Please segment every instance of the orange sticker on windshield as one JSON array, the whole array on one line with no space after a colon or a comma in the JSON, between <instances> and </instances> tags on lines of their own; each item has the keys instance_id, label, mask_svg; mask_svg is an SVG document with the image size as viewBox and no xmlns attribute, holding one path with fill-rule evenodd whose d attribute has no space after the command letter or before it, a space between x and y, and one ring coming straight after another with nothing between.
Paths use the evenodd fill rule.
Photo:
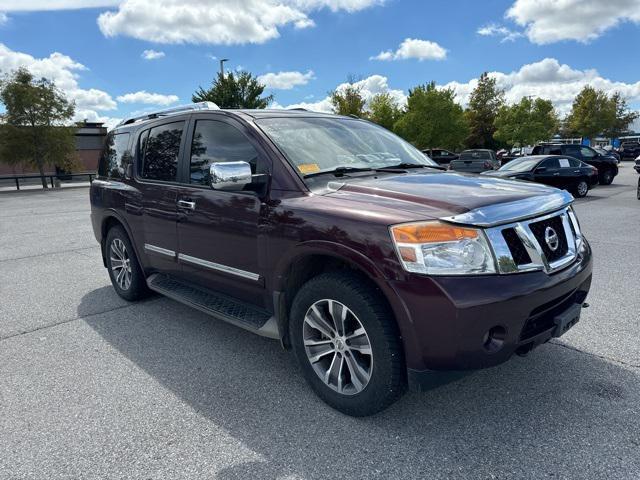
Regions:
<instances>
[{"instance_id":1,"label":"orange sticker on windshield","mask_svg":"<svg viewBox=\"0 0 640 480\"><path fill-rule=\"evenodd\" d=\"M316 173L320 171L320 169L319 165L314 163L309 163L311 164L303 164L297 165L298 170L303 174L307 174Z\"/></svg>"}]
</instances>

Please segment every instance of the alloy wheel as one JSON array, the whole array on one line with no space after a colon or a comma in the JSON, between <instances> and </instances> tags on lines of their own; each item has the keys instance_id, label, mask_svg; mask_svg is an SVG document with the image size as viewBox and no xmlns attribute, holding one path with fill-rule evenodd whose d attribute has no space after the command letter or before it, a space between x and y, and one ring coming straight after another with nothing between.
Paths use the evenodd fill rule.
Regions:
<instances>
[{"instance_id":1,"label":"alloy wheel","mask_svg":"<svg viewBox=\"0 0 640 480\"><path fill-rule=\"evenodd\" d=\"M115 237L110 246L110 263L113 277L118 285L122 290L128 290L131 284L132 277L131 258L130 258L125 245L121 239Z\"/></svg>"},{"instance_id":2,"label":"alloy wheel","mask_svg":"<svg viewBox=\"0 0 640 480\"><path fill-rule=\"evenodd\" d=\"M582 181L577 185L577 190L580 197L584 197L588 192L588 185L586 182Z\"/></svg>"},{"instance_id":3,"label":"alloy wheel","mask_svg":"<svg viewBox=\"0 0 640 480\"><path fill-rule=\"evenodd\" d=\"M365 329L359 319L350 309L340 302L329 299L325 299L315 302L308 310L303 321L303 338L306 355L317 376L331 389L345 395L356 395L365 389L371 378L373 366L373 357L371 344Z\"/></svg>"}]
</instances>

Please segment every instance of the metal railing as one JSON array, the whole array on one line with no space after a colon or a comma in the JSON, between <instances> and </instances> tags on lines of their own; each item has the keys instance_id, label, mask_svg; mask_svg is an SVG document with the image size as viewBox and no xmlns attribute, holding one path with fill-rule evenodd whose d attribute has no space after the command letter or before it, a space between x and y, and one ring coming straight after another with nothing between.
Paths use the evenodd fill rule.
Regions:
<instances>
[{"instance_id":1,"label":"metal railing","mask_svg":"<svg viewBox=\"0 0 640 480\"><path fill-rule=\"evenodd\" d=\"M81 177L88 177L90 184L98 172L84 172L80 173L52 173L43 175L37 174L5 175L0 175L0 181L7 180L15 180L16 190L20 190L20 180L33 179L39 179L43 178L48 179L51 185L51 188L55 188L55 179L62 180L66 180Z\"/></svg>"}]
</instances>

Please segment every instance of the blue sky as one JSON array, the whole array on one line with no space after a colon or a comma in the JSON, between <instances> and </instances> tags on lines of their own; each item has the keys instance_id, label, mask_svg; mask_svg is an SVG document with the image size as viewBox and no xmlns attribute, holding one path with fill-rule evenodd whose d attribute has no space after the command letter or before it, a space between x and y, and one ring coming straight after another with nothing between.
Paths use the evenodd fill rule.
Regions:
<instances>
[{"instance_id":1,"label":"blue sky","mask_svg":"<svg viewBox=\"0 0 640 480\"><path fill-rule=\"evenodd\" d=\"M432 80L455 89L462 104L482 71L494 72L510 101L527 94L551 98L561 112L566 111L574 94L587 83L608 91L621 90L635 107L640 107L640 69L637 65L640 0L569 0L561 3L554 0L250 0L241 2L229 0L0 0L0 70L5 71L23 65L51 78L77 102L80 116L111 122L142 109L157 109L159 104L187 103L198 85L208 85L218 69L217 58L229 58L227 69L243 68L266 78L278 106L302 105L326 111L326 94L346 81L348 74L360 79L366 96L388 90L402 104L409 88ZM162 53L158 59L143 59L146 49ZM95 4L97 8L78 8Z\"/></svg>"}]
</instances>

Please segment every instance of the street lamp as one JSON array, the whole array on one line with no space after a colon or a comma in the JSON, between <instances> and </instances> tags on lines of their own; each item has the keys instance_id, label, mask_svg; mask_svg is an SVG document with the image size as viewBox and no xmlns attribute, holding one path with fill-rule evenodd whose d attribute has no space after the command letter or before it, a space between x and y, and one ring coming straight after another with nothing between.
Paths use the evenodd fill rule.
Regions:
<instances>
[{"instance_id":1,"label":"street lamp","mask_svg":"<svg viewBox=\"0 0 640 480\"><path fill-rule=\"evenodd\" d=\"M229 59L225 58L220 60L220 73L221 77L224 77L224 62L229 61Z\"/></svg>"}]
</instances>

